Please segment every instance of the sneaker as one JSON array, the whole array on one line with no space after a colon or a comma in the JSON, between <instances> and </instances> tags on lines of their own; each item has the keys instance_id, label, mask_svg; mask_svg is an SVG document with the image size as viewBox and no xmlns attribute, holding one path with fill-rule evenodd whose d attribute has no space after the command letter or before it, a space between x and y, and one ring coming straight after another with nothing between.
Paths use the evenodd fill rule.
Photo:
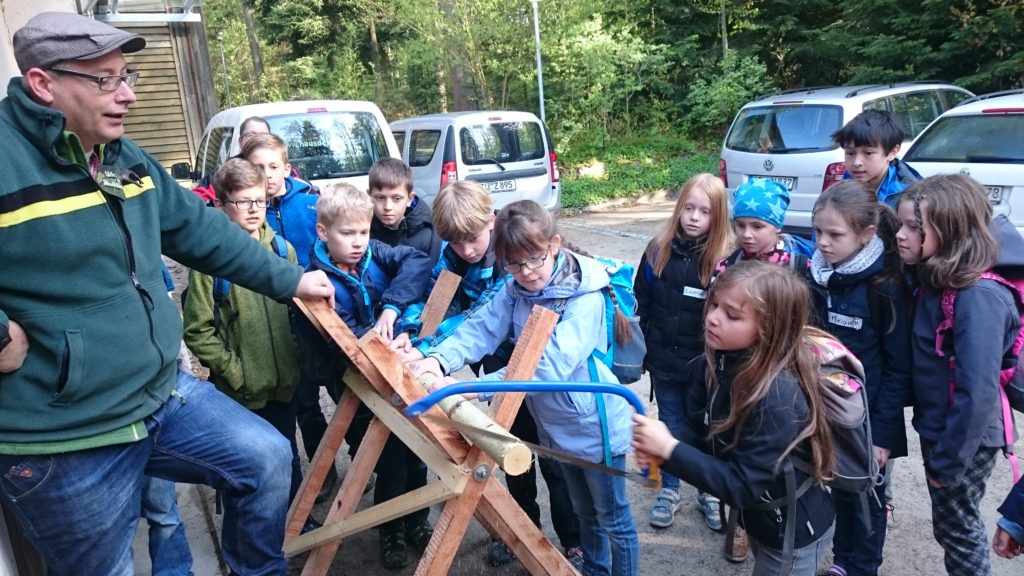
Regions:
<instances>
[{"instance_id":1,"label":"sneaker","mask_svg":"<svg viewBox=\"0 0 1024 576\"><path fill-rule=\"evenodd\" d=\"M743 562L747 559L748 555L749 546L745 530L737 525L732 534L727 536L723 553L726 560L736 563Z\"/></svg>"},{"instance_id":2,"label":"sneaker","mask_svg":"<svg viewBox=\"0 0 1024 576\"><path fill-rule=\"evenodd\" d=\"M433 528L429 522L425 520L414 524L406 526L406 541L415 548L419 552L423 554L433 535Z\"/></svg>"},{"instance_id":3,"label":"sneaker","mask_svg":"<svg viewBox=\"0 0 1024 576\"><path fill-rule=\"evenodd\" d=\"M719 499L709 494L702 493L698 493L697 504L703 513L705 525L712 531L719 532L723 529Z\"/></svg>"},{"instance_id":4,"label":"sneaker","mask_svg":"<svg viewBox=\"0 0 1024 576\"><path fill-rule=\"evenodd\" d=\"M673 524L675 512L680 508L680 498L678 492L664 487L659 493L654 504L651 509L650 513L649 522L653 527L660 528L670 527Z\"/></svg>"},{"instance_id":5,"label":"sneaker","mask_svg":"<svg viewBox=\"0 0 1024 576\"><path fill-rule=\"evenodd\" d=\"M833 564L830 568L821 575L824 576L847 576L847 573L845 569L838 565Z\"/></svg>"},{"instance_id":6,"label":"sneaker","mask_svg":"<svg viewBox=\"0 0 1024 576\"><path fill-rule=\"evenodd\" d=\"M404 530L386 529L380 531L379 547L381 564L384 568L391 569L396 569L401 568L407 565L409 561L407 544L405 539Z\"/></svg>"},{"instance_id":7,"label":"sneaker","mask_svg":"<svg viewBox=\"0 0 1024 576\"><path fill-rule=\"evenodd\" d=\"M490 544L487 557L488 563L493 567L498 567L506 565L512 562L515 558L513 553L501 539L492 538Z\"/></svg>"},{"instance_id":8,"label":"sneaker","mask_svg":"<svg viewBox=\"0 0 1024 576\"><path fill-rule=\"evenodd\" d=\"M584 561L583 560L583 555L581 547L577 546L565 548L565 555L572 567L582 574Z\"/></svg>"},{"instance_id":9,"label":"sneaker","mask_svg":"<svg viewBox=\"0 0 1024 576\"><path fill-rule=\"evenodd\" d=\"M331 499L340 484L340 479L335 468L332 466L329 470L322 486L314 502L318 504L325 502Z\"/></svg>"}]
</instances>

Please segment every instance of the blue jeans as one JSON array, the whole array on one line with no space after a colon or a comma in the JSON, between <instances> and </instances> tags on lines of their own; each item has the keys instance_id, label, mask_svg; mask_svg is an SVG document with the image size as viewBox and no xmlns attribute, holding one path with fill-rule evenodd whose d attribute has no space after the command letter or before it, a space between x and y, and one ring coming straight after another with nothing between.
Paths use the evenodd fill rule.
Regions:
<instances>
[{"instance_id":1,"label":"blue jeans","mask_svg":"<svg viewBox=\"0 0 1024 576\"><path fill-rule=\"evenodd\" d=\"M672 379L657 375L651 372L651 381L658 407L658 419L663 422L675 438L681 438L683 434L684 419L686 415L685 397L687 392L685 386L689 383L676 379ZM678 492L680 480L662 467L661 471L662 487Z\"/></svg>"},{"instance_id":2,"label":"blue jeans","mask_svg":"<svg viewBox=\"0 0 1024 576\"><path fill-rule=\"evenodd\" d=\"M833 564L843 568L849 576L876 576L882 563L884 545L887 529L887 515L885 507L885 494L889 481L884 484L876 487L874 496L869 495L867 504L871 530L869 535L865 526L861 497L857 494L835 489L831 491L836 513L835 535L833 541Z\"/></svg>"},{"instance_id":3,"label":"blue jeans","mask_svg":"<svg viewBox=\"0 0 1024 576\"><path fill-rule=\"evenodd\" d=\"M148 522L148 549L152 567L152 576L191 576L192 557L182 521L176 503L175 484L170 481L147 476L143 478L142 491L142 516Z\"/></svg>"},{"instance_id":4,"label":"blue jeans","mask_svg":"<svg viewBox=\"0 0 1024 576\"><path fill-rule=\"evenodd\" d=\"M26 456L0 455L0 492L24 531L43 556L51 575L132 575L132 544L141 510L143 478L148 475L179 482L211 485L222 493L225 510L221 540L224 559L234 574L254 575L285 574L285 562L282 551L285 515L287 511L291 453L287 441L270 425L209 384L179 370L175 393L145 421L149 436L137 442L54 455Z\"/></svg>"},{"instance_id":5,"label":"blue jeans","mask_svg":"<svg viewBox=\"0 0 1024 576\"><path fill-rule=\"evenodd\" d=\"M639 546L637 532L626 493L625 478L613 476L561 463L574 511L579 519L581 547L584 561L582 569L583 576L634 576L638 574ZM626 455L620 455L613 458L613 467L625 470Z\"/></svg>"},{"instance_id":6,"label":"blue jeans","mask_svg":"<svg viewBox=\"0 0 1024 576\"><path fill-rule=\"evenodd\" d=\"M816 576L817 568L826 557L835 529L834 523L819 539L807 545L794 550L792 567L787 575L783 575L782 568L782 551L762 546L755 540L751 538L751 544L754 555L754 566L751 576Z\"/></svg>"}]
</instances>

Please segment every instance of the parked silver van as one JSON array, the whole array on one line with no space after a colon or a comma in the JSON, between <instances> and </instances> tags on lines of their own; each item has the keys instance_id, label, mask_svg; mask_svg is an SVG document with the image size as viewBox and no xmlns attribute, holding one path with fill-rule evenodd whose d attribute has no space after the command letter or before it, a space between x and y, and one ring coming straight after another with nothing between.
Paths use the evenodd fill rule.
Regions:
<instances>
[{"instance_id":1,"label":"parked silver van","mask_svg":"<svg viewBox=\"0 0 1024 576\"><path fill-rule=\"evenodd\" d=\"M559 213L561 206L561 193L556 154L546 127L534 114L526 112L502 111L474 111L420 116L392 122L390 127L402 157L413 169L415 193L429 204L442 187L455 180L470 180L478 182L494 196L495 208L500 208L514 201L524 199L534 200L552 212Z\"/></svg>"},{"instance_id":2,"label":"parked silver van","mask_svg":"<svg viewBox=\"0 0 1024 576\"><path fill-rule=\"evenodd\" d=\"M904 152L911 141L936 117L974 94L962 88L938 82L905 82L878 85L817 87L786 91L748 103L741 108L724 140L719 163L719 174L731 194L740 184L753 177L763 177L781 182L790 190L791 199L785 222L787 227L799 232L810 233L812 208L821 192L842 179L844 174L844 150L831 140L831 135L864 110L887 110L897 117L905 133Z\"/></svg>"},{"instance_id":3,"label":"parked silver van","mask_svg":"<svg viewBox=\"0 0 1024 576\"><path fill-rule=\"evenodd\" d=\"M251 116L264 117L268 122L272 133L282 138L288 146L289 162L302 178L320 187L340 180L365 191L368 187L368 172L373 163L384 157L400 157L399 151L381 111L374 103L363 101L336 100L263 103L230 108L215 115L207 124L193 168L184 163L171 167L175 177L190 176L193 181L208 182L219 166L240 152L240 125Z\"/></svg>"}]
</instances>

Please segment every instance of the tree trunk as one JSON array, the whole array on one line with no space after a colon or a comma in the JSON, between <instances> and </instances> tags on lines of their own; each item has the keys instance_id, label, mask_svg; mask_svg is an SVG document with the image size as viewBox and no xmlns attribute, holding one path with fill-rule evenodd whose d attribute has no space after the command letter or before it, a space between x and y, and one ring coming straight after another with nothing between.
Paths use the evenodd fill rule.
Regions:
<instances>
[{"instance_id":1,"label":"tree trunk","mask_svg":"<svg viewBox=\"0 0 1024 576\"><path fill-rule=\"evenodd\" d=\"M727 15L726 12L726 4L725 0L720 0L720 24L721 32L722 54L723 62L726 57L728 49Z\"/></svg>"},{"instance_id":2,"label":"tree trunk","mask_svg":"<svg viewBox=\"0 0 1024 576\"><path fill-rule=\"evenodd\" d=\"M253 64L256 93L261 90L261 82L264 70L260 47L256 33L253 12L251 8L247 7L243 3L243 13L247 36Z\"/></svg>"},{"instance_id":3,"label":"tree trunk","mask_svg":"<svg viewBox=\"0 0 1024 576\"><path fill-rule=\"evenodd\" d=\"M374 75L375 101L379 103L382 99L383 91L382 79L381 60L377 36L375 18L371 15L369 24L370 57Z\"/></svg>"}]
</instances>

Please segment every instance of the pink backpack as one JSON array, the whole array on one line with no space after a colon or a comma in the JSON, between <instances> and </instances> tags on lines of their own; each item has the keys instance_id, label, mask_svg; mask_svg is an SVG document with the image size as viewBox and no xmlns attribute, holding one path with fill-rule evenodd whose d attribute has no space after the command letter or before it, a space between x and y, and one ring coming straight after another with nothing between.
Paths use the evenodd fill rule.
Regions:
<instances>
[{"instance_id":1,"label":"pink backpack","mask_svg":"<svg viewBox=\"0 0 1024 576\"><path fill-rule=\"evenodd\" d=\"M1015 435L1012 410L1024 413L1024 370L1018 370L1022 360L1021 353L1024 348L1024 314L1022 314L1020 327L1011 348L1009 358L1004 358L1000 375L1000 405L1004 426L1004 452L1011 465L1015 484L1020 477L1019 463L1013 450ZM936 329L935 352L941 357L946 356L942 349L944 336L954 325L955 301L958 290L946 289L942 293L941 306L944 319ZM1024 278L1009 280L991 270L983 273L979 278L992 280L1008 288L1013 295L1019 310L1024 310ZM950 383L950 402L952 405L954 384L953 375L955 373L954 358L949 357Z\"/></svg>"}]
</instances>

